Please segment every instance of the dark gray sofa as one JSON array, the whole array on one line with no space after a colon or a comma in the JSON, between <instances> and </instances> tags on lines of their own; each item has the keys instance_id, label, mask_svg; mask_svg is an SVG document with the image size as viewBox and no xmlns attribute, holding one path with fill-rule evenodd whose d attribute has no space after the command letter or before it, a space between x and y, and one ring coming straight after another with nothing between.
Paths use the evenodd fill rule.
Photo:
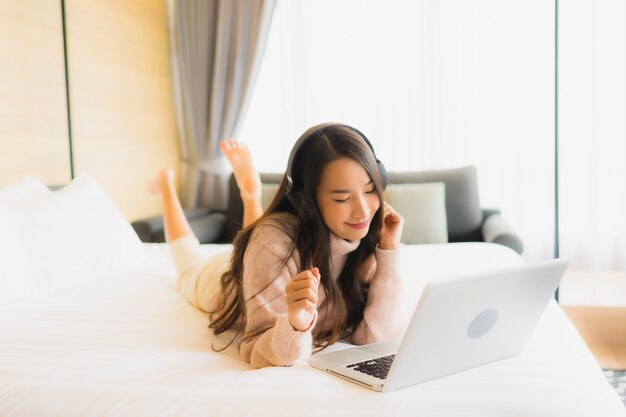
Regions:
<instances>
[{"instance_id":1,"label":"dark gray sofa","mask_svg":"<svg viewBox=\"0 0 626 417\"><path fill-rule=\"evenodd\" d=\"M447 214L448 242L491 242L504 245L521 254L523 250L523 243L503 217L498 209L485 209L480 207L476 169L471 166L461 168L415 172L388 172L388 184L401 184L439 182L445 183L445 206ZM229 199L227 212L212 212L200 209L190 210L186 212L192 228L202 243L228 243L240 229L243 210L242 203L234 177L231 176L229 184ZM160 217L136 221L131 223L143 242L164 242L163 223ZM280 183L283 174L261 173L261 179L264 184Z\"/></svg>"},{"instance_id":2,"label":"dark gray sofa","mask_svg":"<svg viewBox=\"0 0 626 417\"><path fill-rule=\"evenodd\" d=\"M196 208L198 209L185 210L186 217L192 229L201 243L221 243L225 241L226 234L227 217L225 213L221 212L212 212L208 209L204 208ZM142 242L153 243L158 243L165 242L165 234L164 230L163 217L161 215L135 221L131 224Z\"/></svg>"}]
</instances>

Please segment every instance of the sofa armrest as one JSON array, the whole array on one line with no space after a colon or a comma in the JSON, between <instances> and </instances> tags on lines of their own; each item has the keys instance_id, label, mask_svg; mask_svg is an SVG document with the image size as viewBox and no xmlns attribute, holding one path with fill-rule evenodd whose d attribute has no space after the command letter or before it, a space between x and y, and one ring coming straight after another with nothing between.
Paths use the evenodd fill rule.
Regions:
<instances>
[{"instance_id":1,"label":"sofa armrest","mask_svg":"<svg viewBox=\"0 0 626 417\"><path fill-rule=\"evenodd\" d=\"M148 218L141 219L131 222L131 225L137 234L139 238L142 242L152 242L153 231L158 230L163 228L162 216Z\"/></svg>"},{"instance_id":2,"label":"sofa armrest","mask_svg":"<svg viewBox=\"0 0 626 417\"><path fill-rule=\"evenodd\" d=\"M226 214L221 212L215 212L211 213L208 209L193 209L185 211L186 217L193 232L201 243L215 243L223 241L226 229ZM160 243L166 241L163 220L163 216L156 216L148 218L137 220L130 224L134 229L142 242L149 242Z\"/></svg>"},{"instance_id":3,"label":"sofa armrest","mask_svg":"<svg viewBox=\"0 0 626 417\"><path fill-rule=\"evenodd\" d=\"M483 223L481 229L483 236L485 242L497 243L509 247L519 254L523 253L523 244L520 238L514 231L512 227L506 219L501 215L499 210L489 209L485 209L483 212Z\"/></svg>"}]
</instances>

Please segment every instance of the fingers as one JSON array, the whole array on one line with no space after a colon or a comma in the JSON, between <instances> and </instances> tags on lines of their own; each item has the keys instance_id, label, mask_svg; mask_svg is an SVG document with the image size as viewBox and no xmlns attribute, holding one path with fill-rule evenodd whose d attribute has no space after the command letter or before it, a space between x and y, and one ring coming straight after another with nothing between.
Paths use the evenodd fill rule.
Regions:
<instances>
[{"instance_id":1,"label":"fingers","mask_svg":"<svg viewBox=\"0 0 626 417\"><path fill-rule=\"evenodd\" d=\"M311 279L319 279L320 274L318 269L319 268L315 267L310 270L305 270L301 272L292 278L292 282L295 281Z\"/></svg>"},{"instance_id":2,"label":"fingers","mask_svg":"<svg viewBox=\"0 0 626 417\"><path fill-rule=\"evenodd\" d=\"M307 288L309 288L317 292L319 285L320 280L319 275L319 271L316 267L312 270L306 270L293 277L291 281L287 283L286 288L286 293L295 292Z\"/></svg>"},{"instance_id":3,"label":"fingers","mask_svg":"<svg viewBox=\"0 0 626 417\"><path fill-rule=\"evenodd\" d=\"M317 303L317 290L310 287L305 287L296 290L292 290L288 292L284 295L287 297L287 302L290 303L301 300L308 300L313 303Z\"/></svg>"},{"instance_id":4,"label":"fingers","mask_svg":"<svg viewBox=\"0 0 626 417\"><path fill-rule=\"evenodd\" d=\"M378 243L379 248L384 249L394 249L398 247L401 239L402 231L404 224L404 218L392 207L388 203L384 203L383 210L383 223L381 226L381 232Z\"/></svg>"},{"instance_id":5,"label":"fingers","mask_svg":"<svg viewBox=\"0 0 626 417\"><path fill-rule=\"evenodd\" d=\"M316 305L308 300L301 300L292 303L292 307L294 310L299 311L303 310L313 316L316 313L317 309Z\"/></svg>"},{"instance_id":6,"label":"fingers","mask_svg":"<svg viewBox=\"0 0 626 417\"><path fill-rule=\"evenodd\" d=\"M318 286L315 278L307 280L293 280L287 284L286 289L287 293L299 291L303 289L309 288L317 292Z\"/></svg>"},{"instance_id":7,"label":"fingers","mask_svg":"<svg viewBox=\"0 0 626 417\"><path fill-rule=\"evenodd\" d=\"M389 204L386 202L384 202L383 208L383 212L385 215L390 214L397 214L396 210Z\"/></svg>"},{"instance_id":8,"label":"fingers","mask_svg":"<svg viewBox=\"0 0 626 417\"><path fill-rule=\"evenodd\" d=\"M320 277L320 273L318 268L317 267L313 267L311 271L312 273L318 280L319 282Z\"/></svg>"},{"instance_id":9,"label":"fingers","mask_svg":"<svg viewBox=\"0 0 626 417\"><path fill-rule=\"evenodd\" d=\"M383 214L385 223L399 223L403 221L404 220L403 218L392 206L385 202L384 205L383 210Z\"/></svg>"},{"instance_id":10,"label":"fingers","mask_svg":"<svg viewBox=\"0 0 626 417\"><path fill-rule=\"evenodd\" d=\"M291 281L287 285L286 289L288 290L291 288L298 289L308 285L317 290L320 280L320 274L318 268L314 268L311 270L306 270L293 277Z\"/></svg>"},{"instance_id":11,"label":"fingers","mask_svg":"<svg viewBox=\"0 0 626 417\"><path fill-rule=\"evenodd\" d=\"M320 279L320 275L318 267L313 269L304 271L293 277L291 281L287 283L285 290L288 303L293 303L300 300L308 300L316 304L318 300L318 291Z\"/></svg>"},{"instance_id":12,"label":"fingers","mask_svg":"<svg viewBox=\"0 0 626 417\"><path fill-rule=\"evenodd\" d=\"M317 305L313 301L309 300L298 300L296 301L291 301L289 304L289 310L295 313L301 310L303 310L310 314L314 314L317 310Z\"/></svg>"},{"instance_id":13,"label":"fingers","mask_svg":"<svg viewBox=\"0 0 626 417\"><path fill-rule=\"evenodd\" d=\"M311 268L313 269L303 271L295 276L287 283L285 291L285 297L288 309L289 320L294 329L300 331L304 331L310 328L315 319L317 313L318 291L320 279L319 268Z\"/></svg>"}]
</instances>

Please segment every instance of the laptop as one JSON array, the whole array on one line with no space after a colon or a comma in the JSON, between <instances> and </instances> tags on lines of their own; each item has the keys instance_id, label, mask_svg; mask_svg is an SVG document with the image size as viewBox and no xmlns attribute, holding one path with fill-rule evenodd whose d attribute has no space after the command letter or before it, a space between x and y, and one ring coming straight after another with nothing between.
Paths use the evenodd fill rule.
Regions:
<instances>
[{"instance_id":1,"label":"laptop","mask_svg":"<svg viewBox=\"0 0 626 417\"><path fill-rule=\"evenodd\" d=\"M309 365L376 391L386 392L416 384L517 355L522 351L549 301L554 294L569 263L561 258L548 261L435 280L426 285L403 338L385 342L353 347L337 351L317 353L308 360Z\"/></svg>"}]
</instances>

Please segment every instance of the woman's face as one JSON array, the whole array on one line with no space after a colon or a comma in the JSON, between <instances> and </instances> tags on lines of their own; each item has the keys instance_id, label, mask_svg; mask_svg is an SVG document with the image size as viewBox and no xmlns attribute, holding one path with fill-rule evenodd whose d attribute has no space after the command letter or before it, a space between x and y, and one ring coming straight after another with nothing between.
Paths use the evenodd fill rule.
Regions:
<instances>
[{"instance_id":1,"label":"woman's face","mask_svg":"<svg viewBox=\"0 0 626 417\"><path fill-rule=\"evenodd\" d=\"M319 210L326 225L333 233L342 238L348 240L361 239L367 235L372 219L380 206L380 202L372 181L363 167L355 161L349 158L341 158L330 163L323 169L319 184L316 191L316 197Z\"/></svg>"}]
</instances>

